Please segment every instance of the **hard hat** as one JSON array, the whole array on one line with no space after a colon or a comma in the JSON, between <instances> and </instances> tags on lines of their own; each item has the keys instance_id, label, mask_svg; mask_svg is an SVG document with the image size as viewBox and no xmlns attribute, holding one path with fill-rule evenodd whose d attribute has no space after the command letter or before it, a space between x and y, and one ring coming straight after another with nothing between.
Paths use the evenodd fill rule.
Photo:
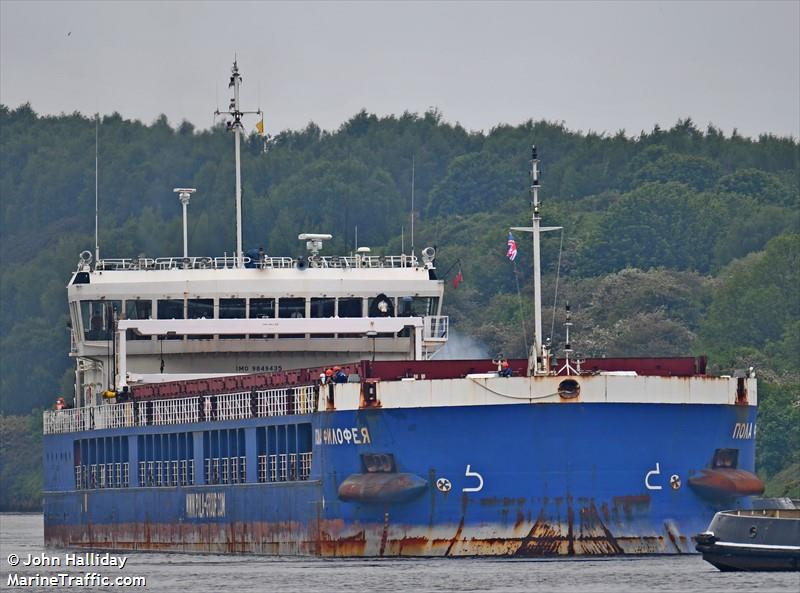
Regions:
<instances>
[{"instance_id":1,"label":"hard hat","mask_svg":"<svg viewBox=\"0 0 800 593\"><path fill-rule=\"evenodd\" d=\"M65 402L64 397L61 397L61 396L57 398L57 401L60 402Z\"/></svg>"}]
</instances>

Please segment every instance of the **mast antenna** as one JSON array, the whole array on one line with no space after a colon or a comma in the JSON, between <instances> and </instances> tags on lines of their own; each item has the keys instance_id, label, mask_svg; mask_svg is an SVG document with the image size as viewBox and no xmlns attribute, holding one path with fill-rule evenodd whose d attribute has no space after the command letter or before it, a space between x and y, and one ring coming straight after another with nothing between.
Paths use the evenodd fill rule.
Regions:
<instances>
[{"instance_id":1,"label":"mast antenna","mask_svg":"<svg viewBox=\"0 0 800 593\"><path fill-rule=\"evenodd\" d=\"M540 188L540 161L538 157L537 149L535 145L531 146L530 172L530 191L532 211L532 227L511 227L512 230L532 233L533 243L533 272L534 294L534 342L529 355L528 375L545 375L550 373L548 346L543 343L542 328L540 233L550 231L559 230L563 227L541 227L540 204L538 192Z\"/></svg>"},{"instance_id":2,"label":"mast antenna","mask_svg":"<svg viewBox=\"0 0 800 593\"><path fill-rule=\"evenodd\" d=\"M556 374L576 375L580 374L579 370L572 366L570 358L573 352L570 337L570 329L573 325L571 318L571 309L568 301L566 304L565 331L565 344L564 348L565 360L564 365L558 370Z\"/></svg>"},{"instance_id":3,"label":"mast antenna","mask_svg":"<svg viewBox=\"0 0 800 593\"><path fill-rule=\"evenodd\" d=\"M228 130L234 131L235 141L235 174L236 226L236 250L234 258L234 267L244 268L244 257L242 245L242 211L241 162L241 136L243 132L242 116L250 114L261 114L261 110L253 111L244 111L240 110L239 89L242 82L242 78L239 72L238 61L235 56L228 87L233 89L233 95L227 113L233 119L227 123ZM218 108L214 115L221 115Z\"/></svg>"},{"instance_id":4,"label":"mast antenna","mask_svg":"<svg viewBox=\"0 0 800 593\"><path fill-rule=\"evenodd\" d=\"M415 190L415 155L412 155L412 172L411 195L411 227L410 231L411 249L411 255L414 256L414 224L415 212L414 208Z\"/></svg>"},{"instance_id":5,"label":"mast antenna","mask_svg":"<svg viewBox=\"0 0 800 593\"><path fill-rule=\"evenodd\" d=\"M541 219L539 209L539 202L538 191L540 186L539 179L539 161L536 146L533 144L531 154L531 181L532 219L534 282L534 316L535 328L534 345L536 361L534 372L538 374L542 369L542 331L541 308L541 272L540 249L540 225Z\"/></svg>"},{"instance_id":6,"label":"mast antenna","mask_svg":"<svg viewBox=\"0 0 800 593\"><path fill-rule=\"evenodd\" d=\"M98 181L99 177L99 111L95 116L95 200L95 263L99 262L99 226L98 222L99 216L99 185Z\"/></svg>"}]
</instances>

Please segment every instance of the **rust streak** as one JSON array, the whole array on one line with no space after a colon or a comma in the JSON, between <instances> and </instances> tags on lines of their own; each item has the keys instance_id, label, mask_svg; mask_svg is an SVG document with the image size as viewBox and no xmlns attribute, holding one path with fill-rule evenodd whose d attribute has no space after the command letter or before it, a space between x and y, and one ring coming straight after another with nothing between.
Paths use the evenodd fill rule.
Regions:
<instances>
[{"instance_id":1,"label":"rust streak","mask_svg":"<svg viewBox=\"0 0 800 593\"><path fill-rule=\"evenodd\" d=\"M444 555L446 556L450 556L454 545L460 538L463 530L464 524L464 517L463 514L455 534L451 540L447 549Z\"/></svg>"}]
</instances>

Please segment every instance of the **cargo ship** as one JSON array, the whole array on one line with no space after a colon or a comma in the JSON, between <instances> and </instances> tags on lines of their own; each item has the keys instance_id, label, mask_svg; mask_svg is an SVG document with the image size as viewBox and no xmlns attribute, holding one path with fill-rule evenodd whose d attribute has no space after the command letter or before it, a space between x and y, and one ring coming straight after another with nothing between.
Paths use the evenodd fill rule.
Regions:
<instances>
[{"instance_id":1,"label":"cargo ship","mask_svg":"<svg viewBox=\"0 0 800 593\"><path fill-rule=\"evenodd\" d=\"M72 358L76 361L74 406L44 412L44 538L47 546L92 549L335 556L573 556L694 552L691 536L703 530L714 513L724 508L745 508L764 486L754 474L757 384L753 371L710 377L704 358L576 358L569 346L558 356L542 338L540 250L541 218L539 157L534 147L531 160L531 226L515 229L530 234L533 243L534 343L528 358L507 360L441 360L450 322L443 313L444 280L438 277L434 248L400 255L375 255L365 246L341 257L324 254L327 233L300 233L307 252L302 257L279 257L242 250L240 150L243 112L239 104L240 72L235 62L230 79L233 95L227 123L235 138L236 251L223 257L189 256L186 240L186 211L194 188L176 188L184 209L184 257L109 259L85 250L68 284Z\"/></svg>"}]
</instances>

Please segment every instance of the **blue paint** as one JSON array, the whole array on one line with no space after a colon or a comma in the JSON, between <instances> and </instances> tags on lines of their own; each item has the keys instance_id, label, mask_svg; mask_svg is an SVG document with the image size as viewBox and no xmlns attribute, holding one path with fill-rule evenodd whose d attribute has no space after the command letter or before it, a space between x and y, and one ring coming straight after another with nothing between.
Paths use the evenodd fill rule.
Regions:
<instances>
[{"instance_id":1,"label":"blue paint","mask_svg":"<svg viewBox=\"0 0 800 593\"><path fill-rule=\"evenodd\" d=\"M219 550L245 532L244 544L229 550L267 553L337 553L320 548L320 537L359 539L364 549L354 554L404 553L397 541L408 534L426 534L427 538L489 537L514 540L517 548L538 521L574 538L613 534L613 539L658 538L658 551L691 551L691 541L681 541L703 530L715 512L732 501L710 502L690 489L687 479L709 464L717 448L738 448L740 469L754 471L754 438L734 438L736 423L755 422L755 406L595 403L551 404L355 410L226 422L118 429L45 436L45 531L48 544L63 545L66 531L73 544L92 544L92 533L113 533L116 525L148 525L158 536L162 548L189 549L179 528L190 531L204 525L229 526L232 532L218 531L204 535ZM137 436L194 431L195 486L137 488L138 468L130 466L130 487L75 491L73 443L77 438L127 436L130 462L140 459ZM428 483L423 494L409 501L380 504L341 501L336 492L346 477L364 471L361 454L392 454L398 472L413 474ZM289 426L287 435L300 435L306 422L311 424L313 460L308 481L258 483L257 428ZM203 485L203 431L243 427L246 441L247 477L245 485ZM187 517L187 493L224 492L225 516ZM282 534L254 535L247 529L265 529L269 526L286 525ZM452 489L444 492L435 487L438 478L446 478ZM682 485L674 490L669 479L676 475ZM658 466L660 473L651 473L649 490L644 478ZM117 539L129 541L131 533Z\"/></svg>"}]
</instances>

